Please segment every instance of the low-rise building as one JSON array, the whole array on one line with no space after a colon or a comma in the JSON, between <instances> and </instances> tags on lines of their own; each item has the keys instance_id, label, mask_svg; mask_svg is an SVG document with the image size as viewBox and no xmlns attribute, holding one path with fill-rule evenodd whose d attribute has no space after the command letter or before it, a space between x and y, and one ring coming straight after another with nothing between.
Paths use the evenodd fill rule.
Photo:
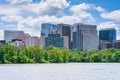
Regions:
<instances>
[{"instance_id":1,"label":"low-rise building","mask_svg":"<svg viewBox=\"0 0 120 80\"><path fill-rule=\"evenodd\" d=\"M22 47L20 48L24 47L24 42L23 44L22 40L18 39L12 39L12 41L8 43L17 47Z\"/></svg>"},{"instance_id":2,"label":"low-rise building","mask_svg":"<svg viewBox=\"0 0 120 80\"><path fill-rule=\"evenodd\" d=\"M120 40L115 40L113 43L113 47L116 48L120 48Z\"/></svg>"},{"instance_id":3,"label":"low-rise building","mask_svg":"<svg viewBox=\"0 0 120 80\"><path fill-rule=\"evenodd\" d=\"M5 40L0 40L0 45L1 45L5 44Z\"/></svg>"},{"instance_id":4,"label":"low-rise building","mask_svg":"<svg viewBox=\"0 0 120 80\"><path fill-rule=\"evenodd\" d=\"M34 35L34 37L28 36L26 38L25 45L26 47L31 46L40 46L40 41L39 37L35 37Z\"/></svg>"},{"instance_id":5,"label":"low-rise building","mask_svg":"<svg viewBox=\"0 0 120 80\"><path fill-rule=\"evenodd\" d=\"M112 42L111 42L104 40L99 40L99 49L110 48L114 47L113 46Z\"/></svg>"}]
</instances>

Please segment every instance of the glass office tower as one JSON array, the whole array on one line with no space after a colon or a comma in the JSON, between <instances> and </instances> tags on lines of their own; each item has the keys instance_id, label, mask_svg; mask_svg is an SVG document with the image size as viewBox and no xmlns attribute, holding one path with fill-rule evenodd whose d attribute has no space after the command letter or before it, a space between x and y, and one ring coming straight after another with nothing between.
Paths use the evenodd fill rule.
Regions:
<instances>
[{"instance_id":1,"label":"glass office tower","mask_svg":"<svg viewBox=\"0 0 120 80\"><path fill-rule=\"evenodd\" d=\"M110 42L114 42L112 41L116 40L116 30L113 28L109 28L105 29L101 29L99 32L99 39L101 40L105 40Z\"/></svg>"}]
</instances>

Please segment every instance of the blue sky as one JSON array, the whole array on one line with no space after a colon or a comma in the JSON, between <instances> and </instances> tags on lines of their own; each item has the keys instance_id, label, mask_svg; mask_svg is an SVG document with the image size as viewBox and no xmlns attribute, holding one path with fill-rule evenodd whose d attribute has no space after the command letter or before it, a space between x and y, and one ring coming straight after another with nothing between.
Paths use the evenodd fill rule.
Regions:
<instances>
[{"instance_id":1,"label":"blue sky","mask_svg":"<svg viewBox=\"0 0 120 80\"><path fill-rule=\"evenodd\" d=\"M117 39L120 39L120 4L119 6L120 0L80 0L0 0L0 39L3 39L3 30L21 30L34 36L39 36L40 32L40 24L46 22L57 24L58 23L64 23L69 24L80 23L93 24L97 25L97 29L110 28L115 28L117 31Z\"/></svg>"}]
</instances>

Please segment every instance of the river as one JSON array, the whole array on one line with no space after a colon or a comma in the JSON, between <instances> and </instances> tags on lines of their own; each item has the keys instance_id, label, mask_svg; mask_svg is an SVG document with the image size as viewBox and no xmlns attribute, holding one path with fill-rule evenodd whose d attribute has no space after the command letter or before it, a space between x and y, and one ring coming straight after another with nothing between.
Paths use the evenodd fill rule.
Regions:
<instances>
[{"instance_id":1,"label":"river","mask_svg":"<svg viewBox=\"0 0 120 80\"><path fill-rule=\"evenodd\" d=\"M118 63L68 63L64 64L0 64L0 80L120 80L120 64Z\"/></svg>"}]
</instances>

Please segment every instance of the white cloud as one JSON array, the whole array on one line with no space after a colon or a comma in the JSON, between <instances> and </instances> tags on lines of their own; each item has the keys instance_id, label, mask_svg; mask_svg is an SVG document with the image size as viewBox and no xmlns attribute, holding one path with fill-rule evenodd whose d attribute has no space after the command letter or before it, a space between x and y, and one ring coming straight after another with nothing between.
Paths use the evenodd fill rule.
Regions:
<instances>
[{"instance_id":1,"label":"white cloud","mask_svg":"<svg viewBox=\"0 0 120 80\"><path fill-rule=\"evenodd\" d=\"M25 6L27 10L28 10L34 13L41 15L57 15L58 12L68 7L69 6L69 2L68 2L65 0L46 0L39 3L40 4L35 4L33 3L26 6Z\"/></svg>"},{"instance_id":2,"label":"white cloud","mask_svg":"<svg viewBox=\"0 0 120 80\"><path fill-rule=\"evenodd\" d=\"M95 20L92 15L92 14L87 11L90 9L92 9L93 5L84 3L80 3L82 4L72 6L70 9L71 12L73 12L73 14L83 19L88 19L88 23L90 20L91 22L95 21Z\"/></svg>"},{"instance_id":3,"label":"white cloud","mask_svg":"<svg viewBox=\"0 0 120 80\"><path fill-rule=\"evenodd\" d=\"M20 21L23 20L23 17L18 15L7 15L2 17L1 16L1 20L6 21L11 21L9 22L13 21L12 22L16 21Z\"/></svg>"},{"instance_id":4,"label":"white cloud","mask_svg":"<svg viewBox=\"0 0 120 80\"><path fill-rule=\"evenodd\" d=\"M99 12L104 12L107 11L103 8L99 6L97 7L93 6L95 7L93 8Z\"/></svg>"},{"instance_id":5,"label":"white cloud","mask_svg":"<svg viewBox=\"0 0 120 80\"><path fill-rule=\"evenodd\" d=\"M0 40L4 40L4 34L3 30L0 30Z\"/></svg>"},{"instance_id":6,"label":"white cloud","mask_svg":"<svg viewBox=\"0 0 120 80\"><path fill-rule=\"evenodd\" d=\"M120 10L115 10L111 12L105 12L100 15L101 17L107 19L114 20L118 22L120 22Z\"/></svg>"},{"instance_id":7,"label":"white cloud","mask_svg":"<svg viewBox=\"0 0 120 80\"><path fill-rule=\"evenodd\" d=\"M7 0L11 3L8 5L0 5L0 14L4 15L8 14L6 15L10 14L14 15L12 14L24 14L25 12L29 13L27 12L32 12L29 14L34 14L32 13L39 15L43 15L41 16L46 15L56 15L61 11L68 7L69 7L70 3L65 0L45 0L40 2L36 4L37 3L32 3L32 0ZM13 5L10 5L11 4ZM18 5L19 4L21 5Z\"/></svg>"},{"instance_id":8,"label":"white cloud","mask_svg":"<svg viewBox=\"0 0 120 80\"><path fill-rule=\"evenodd\" d=\"M77 12L77 14L81 11L87 10L91 8L91 5L90 4L82 3L78 5L74 5L70 8L71 12L72 10L75 15Z\"/></svg>"},{"instance_id":9,"label":"white cloud","mask_svg":"<svg viewBox=\"0 0 120 80\"><path fill-rule=\"evenodd\" d=\"M20 9L13 7L11 7L7 5L5 6L0 6L0 14L3 15L10 15L17 14L21 14Z\"/></svg>"},{"instance_id":10,"label":"white cloud","mask_svg":"<svg viewBox=\"0 0 120 80\"><path fill-rule=\"evenodd\" d=\"M102 22L104 23L100 23L97 28L98 30L106 28L116 28L114 29L118 30L118 25L113 22Z\"/></svg>"},{"instance_id":11,"label":"white cloud","mask_svg":"<svg viewBox=\"0 0 120 80\"><path fill-rule=\"evenodd\" d=\"M33 1L31 0L7 0L11 3L10 4L14 5L18 4L22 4L31 3Z\"/></svg>"},{"instance_id":12,"label":"white cloud","mask_svg":"<svg viewBox=\"0 0 120 80\"><path fill-rule=\"evenodd\" d=\"M24 32L31 34L29 35L38 36L40 35L40 24L39 20L35 19L31 18L33 17L29 17L21 21L19 21L17 27L18 25L17 29L20 30L26 31Z\"/></svg>"}]
</instances>

